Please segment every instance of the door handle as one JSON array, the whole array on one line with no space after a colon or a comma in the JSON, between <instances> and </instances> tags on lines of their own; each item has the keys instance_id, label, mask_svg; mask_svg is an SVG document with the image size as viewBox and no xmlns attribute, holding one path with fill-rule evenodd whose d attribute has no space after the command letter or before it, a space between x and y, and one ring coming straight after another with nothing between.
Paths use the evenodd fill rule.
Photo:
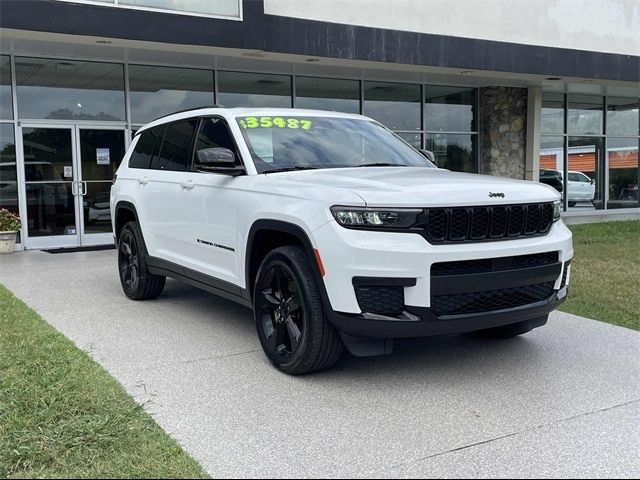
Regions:
<instances>
[{"instance_id":1,"label":"door handle","mask_svg":"<svg viewBox=\"0 0 640 480\"><path fill-rule=\"evenodd\" d=\"M78 196L78 184L79 182L74 181L71 183L72 191L72 196Z\"/></svg>"},{"instance_id":2,"label":"door handle","mask_svg":"<svg viewBox=\"0 0 640 480\"><path fill-rule=\"evenodd\" d=\"M88 192L88 186L86 181L82 181L81 183L83 188L81 195L84 196L86 196Z\"/></svg>"},{"instance_id":3,"label":"door handle","mask_svg":"<svg viewBox=\"0 0 640 480\"><path fill-rule=\"evenodd\" d=\"M195 186L195 184L193 180L189 179L189 180L181 182L180 183L180 184L183 189L190 190L194 188Z\"/></svg>"},{"instance_id":4,"label":"door handle","mask_svg":"<svg viewBox=\"0 0 640 480\"><path fill-rule=\"evenodd\" d=\"M141 185L147 185L149 182L149 178L146 176L138 178L138 183Z\"/></svg>"}]
</instances>

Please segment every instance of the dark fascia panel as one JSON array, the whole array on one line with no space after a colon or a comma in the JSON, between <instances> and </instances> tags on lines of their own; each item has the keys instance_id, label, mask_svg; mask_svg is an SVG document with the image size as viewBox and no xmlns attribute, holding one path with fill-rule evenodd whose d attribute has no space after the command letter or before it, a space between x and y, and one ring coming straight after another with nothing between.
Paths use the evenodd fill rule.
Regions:
<instances>
[{"instance_id":1,"label":"dark fascia panel","mask_svg":"<svg viewBox=\"0 0 640 480\"><path fill-rule=\"evenodd\" d=\"M45 0L0 0L0 26L4 28L158 42L259 50L270 52L332 58L503 72L635 82L640 82L640 57L636 56L529 45L339 24L264 14L263 0L243 0L244 21L227 20Z\"/></svg>"}]
</instances>

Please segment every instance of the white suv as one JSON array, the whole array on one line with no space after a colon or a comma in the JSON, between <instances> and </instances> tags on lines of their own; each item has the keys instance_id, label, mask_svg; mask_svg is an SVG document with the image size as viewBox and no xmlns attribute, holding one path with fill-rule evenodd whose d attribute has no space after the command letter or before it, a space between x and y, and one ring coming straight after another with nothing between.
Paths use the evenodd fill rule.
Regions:
<instances>
[{"instance_id":1,"label":"white suv","mask_svg":"<svg viewBox=\"0 0 640 480\"><path fill-rule=\"evenodd\" d=\"M345 348L359 356L391 353L394 339L475 331L507 338L545 324L549 313L566 298L570 263L573 253L571 233L559 219L559 193L552 188L538 183L451 172L436 168L426 157L374 120L359 115L291 109L242 109L208 108L174 114L140 128L117 172L111 192L111 211L117 244L120 278L126 296L138 300L159 297L168 276L215 293L253 309L259 338L269 360L285 373L300 374L329 367L336 362Z\"/></svg>"}]
</instances>

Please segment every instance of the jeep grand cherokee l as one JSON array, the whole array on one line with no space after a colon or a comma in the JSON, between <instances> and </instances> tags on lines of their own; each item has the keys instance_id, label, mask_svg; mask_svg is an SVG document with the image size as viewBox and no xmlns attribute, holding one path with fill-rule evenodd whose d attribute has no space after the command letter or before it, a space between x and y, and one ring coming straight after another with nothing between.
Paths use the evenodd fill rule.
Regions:
<instances>
[{"instance_id":1,"label":"jeep grand cherokee l","mask_svg":"<svg viewBox=\"0 0 640 480\"><path fill-rule=\"evenodd\" d=\"M477 331L502 338L518 335L545 324L549 313L565 299L573 251L571 234L559 218L559 192L539 183L452 172L436 168L425 156L378 123L364 116L331 112L285 109L208 108L174 114L151 123L138 130L113 182L110 205L118 250L119 275L126 296L136 300L156 298L162 291L168 276L228 298L253 309L259 339L268 359L285 373L300 374L332 366L345 348L357 356L391 353L393 339Z\"/></svg>"}]
</instances>

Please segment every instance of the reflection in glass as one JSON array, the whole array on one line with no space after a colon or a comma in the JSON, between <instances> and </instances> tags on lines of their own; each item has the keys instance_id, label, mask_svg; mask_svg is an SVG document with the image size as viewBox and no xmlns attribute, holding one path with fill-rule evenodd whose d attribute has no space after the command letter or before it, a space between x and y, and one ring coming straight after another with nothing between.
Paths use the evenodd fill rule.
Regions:
<instances>
[{"instance_id":1,"label":"reflection in glass","mask_svg":"<svg viewBox=\"0 0 640 480\"><path fill-rule=\"evenodd\" d=\"M639 190L638 189L640 172L638 160L639 152L639 138L608 138L607 143L607 150L609 170L609 197L607 208L631 208L640 206Z\"/></svg>"},{"instance_id":2,"label":"reflection in glass","mask_svg":"<svg viewBox=\"0 0 640 480\"><path fill-rule=\"evenodd\" d=\"M477 135L473 134L442 134L427 134L426 143L426 149L430 150L434 153L438 167L455 171L477 173L476 153L477 143Z\"/></svg>"},{"instance_id":3,"label":"reflection in glass","mask_svg":"<svg viewBox=\"0 0 640 480\"><path fill-rule=\"evenodd\" d=\"M123 65L118 64L19 57L16 60L16 77L19 114L20 118L39 119L55 119L121 121L125 121L124 78Z\"/></svg>"},{"instance_id":4,"label":"reflection in glass","mask_svg":"<svg viewBox=\"0 0 640 480\"><path fill-rule=\"evenodd\" d=\"M110 194L111 182L87 182L86 187L86 194L83 198L84 234L97 233L107 233L112 232L110 208Z\"/></svg>"},{"instance_id":5,"label":"reflection in glass","mask_svg":"<svg viewBox=\"0 0 640 480\"><path fill-rule=\"evenodd\" d=\"M569 208L584 209L602 209L604 205L603 187L604 183L604 155L602 138L574 137L569 137L567 184L567 199Z\"/></svg>"},{"instance_id":6,"label":"reflection in glass","mask_svg":"<svg viewBox=\"0 0 640 480\"><path fill-rule=\"evenodd\" d=\"M224 16L240 17L240 9L239 0L190 0L186 1L182 0L118 0L119 5L128 5L179 11L180 12L199 13Z\"/></svg>"},{"instance_id":7,"label":"reflection in glass","mask_svg":"<svg viewBox=\"0 0 640 480\"><path fill-rule=\"evenodd\" d=\"M476 89L455 87L427 86L426 91L426 128L428 131L459 132L469 132L476 131L475 118Z\"/></svg>"},{"instance_id":8,"label":"reflection in glass","mask_svg":"<svg viewBox=\"0 0 640 480\"><path fill-rule=\"evenodd\" d=\"M568 133L576 135L598 135L603 133L603 97L599 96L579 95L568 95Z\"/></svg>"},{"instance_id":9,"label":"reflection in glass","mask_svg":"<svg viewBox=\"0 0 640 480\"><path fill-rule=\"evenodd\" d=\"M355 80L345 80L308 77L296 77L296 108L316 109L351 113L359 113L360 107L360 102L359 81Z\"/></svg>"},{"instance_id":10,"label":"reflection in glass","mask_svg":"<svg viewBox=\"0 0 640 480\"><path fill-rule=\"evenodd\" d=\"M232 72L219 72L218 77L219 103L226 107L261 107L288 108L292 107L291 96L291 77L285 75L263 74Z\"/></svg>"},{"instance_id":11,"label":"reflection in glass","mask_svg":"<svg viewBox=\"0 0 640 480\"><path fill-rule=\"evenodd\" d=\"M638 135L640 132L640 122L639 107L640 103L639 99L627 98L608 97L607 102L607 135Z\"/></svg>"},{"instance_id":12,"label":"reflection in glass","mask_svg":"<svg viewBox=\"0 0 640 480\"><path fill-rule=\"evenodd\" d=\"M76 235L74 199L72 192L71 182L73 178L73 164L71 134L71 129L33 128L23 128L23 142L25 167L27 214L27 227L29 236L70 235Z\"/></svg>"},{"instance_id":13,"label":"reflection in glass","mask_svg":"<svg viewBox=\"0 0 640 480\"><path fill-rule=\"evenodd\" d=\"M422 147L422 134L407 133L397 132L396 134L402 138L417 149L421 149Z\"/></svg>"},{"instance_id":14,"label":"reflection in glass","mask_svg":"<svg viewBox=\"0 0 640 480\"><path fill-rule=\"evenodd\" d=\"M542 102L541 121L541 133L547 133L560 134L564 133L564 94L560 93L551 93L547 92L543 94Z\"/></svg>"},{"instance_id":15,"label":"reflection in glass","mask_svg":"<svg viewBox=\"0 0 640 480\"><path fill-rule=\"evenodd\" d=\"M213 73L207 70L131 65L129 69L129 80L132 122L142 124L171 113L188 109L213 105L214 101L213 94Z\"/></svg>"},{"instance_id":16,"label":"reflection in glass","mask_svg":"<svg viewBox=\"0 0 640 480\"><path fill-rule=\"evenodd\" d=\"M541 136L539 156L539 181L554 188L563 195L564 187L563 181L564 161L564 137L560 136Z\"/></svg>"},{"instance_id":17,"label":"reflection in glass","mask_svg":"<svg viewBox=\"0 0 640 480\"><path fill-rule=\"evenodd\" d=\"M9 56L0 56L0 119L13 119L11 81L10 58Z\"/></svg>"},{"instance_id":18,"label":"reflection in glass","mask_svg":"<svg viewBox=\"0 0 640 480\"><path fill-rule=\"evenodd\" d=\"M364 86L364 114L378 121L392 130L421 130L421 91L419 85L375 82L365 81Z\"/></svg>"},{"instance_id":19,"label":"reflection in glass","mask_svg":"<svg viewBox=\"0 0 640 480\"><path fill-rule=\"evenodd\" d=\"M16 155L13 124L0 124L0 208L4 208L10 210L13 214L18 214L18 188L16 172Z\"/></svg>"},{"instance_id":20,"label":"reflection in glass","mask_svg":"<svg viewBox=\"0 0 640 480\"><path fill-rule=\"evenodd\" d=\"M82 166L82 178L84 181L101 180L111 181L125 153L125 144L124 131L120 130L98 130L80 129L80 150Z\"/></svg>"}]
</instances>

